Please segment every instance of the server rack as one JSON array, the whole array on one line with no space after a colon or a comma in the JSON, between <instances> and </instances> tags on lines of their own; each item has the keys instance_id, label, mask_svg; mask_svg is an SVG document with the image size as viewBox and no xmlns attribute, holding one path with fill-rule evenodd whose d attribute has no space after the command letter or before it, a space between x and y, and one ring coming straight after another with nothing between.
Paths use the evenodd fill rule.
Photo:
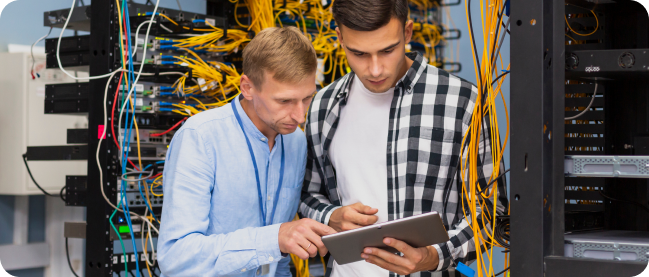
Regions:
<instances>
[{"instance_id":1,"label":"server rack","mask_svg":"<svg viewBox=\"0 0 649 277\"><path fill-rule=\"evenodd\" d=\"M637 62L629 71L623 71L628 59L619 54L620 62L600 59L596 63L612 63L611 67L623 72L618 73L577 70L572 54L581 51L607 51L613 49L636 49L649 50L647 13L641 5L633 1L533 0L512 0L511 57L511 134L511 276L633 276L643 271L647 262L566 257L564 233L584 229L625 230L647 232L647 214L640 206L611 200L602 196L603 191L612 197L647 204L647 178L620 178L612 173L607 177L574 178L565 176L565 156L582 155L589 157L611 157L619 155L643 155L643 134L649 130L649 120L646 73L632 73L643 65ZM596 98L582 125L572 124L563 119L578 113L570 107L584 107L590 98L574 99L565 97L587 91L589 98L594 89L593 82L597 82L601 96ZM593 34L573 40L567 23ZM600 22L596 24L590 14L572 18L572 14L587 14L591 9ZM585 191L566 190L572 186L590 188ZM588 136L571 136L576 133L588 133ZM587 213L591 216L588 220L583 215Z\"/></svg>"}]
</instances>

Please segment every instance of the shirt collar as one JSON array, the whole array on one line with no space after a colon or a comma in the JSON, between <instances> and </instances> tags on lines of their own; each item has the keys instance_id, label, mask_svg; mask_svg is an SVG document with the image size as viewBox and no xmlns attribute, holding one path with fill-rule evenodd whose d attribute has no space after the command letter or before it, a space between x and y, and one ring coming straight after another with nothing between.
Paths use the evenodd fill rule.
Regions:
<instances>
[{"instance_id":1,"label":"shirt collar","mask_svg":"<svg viewBox=\"0 0 649 277\"><path fill-rule=\"evenodd\" d=\"M249 138L257 141L261 140L262 141L266 141L269 139L262 133L261 133L251 120L241 105L240 100L241 96L237 96L233 102L233 105L236 105L237 111L240 117L245 131Z\"/></svg>"},{"instance_id":2,"label":"shirt collar","mask_svg":"<svg viewBox=\"0 0 649 277\"><path fill-rule=\"evenodd\" d=\"M422 74L424 70L427 66L427 60L423 56L423 55L416 51L406 53L406 56L412 60L413 60L413 63L406 73L404 77L397 82L396 87L402 85L405 92L408 93L412 93L414 85L418 82L417 81Z\"/></svg>"}]
</instances>

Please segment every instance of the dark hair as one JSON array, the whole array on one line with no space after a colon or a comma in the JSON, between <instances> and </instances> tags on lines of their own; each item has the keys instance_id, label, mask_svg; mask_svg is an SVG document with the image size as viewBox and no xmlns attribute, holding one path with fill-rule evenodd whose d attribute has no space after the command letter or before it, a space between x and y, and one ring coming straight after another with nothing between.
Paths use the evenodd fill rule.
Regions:
<instances>
[{"instance_id":1,"label":"dark hair","mask_svg":"<svg viewBox=\"0 0 649 277\"><path fill-rule=\"evenodd\" d=\"M393 17L398 19L405 25L408 17L409 9L407 0L335 0L333 3L333 16L337 25L339 26L343 25L348 28L358 31L371 31L376 30L388 24Z\"/></svg>"}]
</instances>

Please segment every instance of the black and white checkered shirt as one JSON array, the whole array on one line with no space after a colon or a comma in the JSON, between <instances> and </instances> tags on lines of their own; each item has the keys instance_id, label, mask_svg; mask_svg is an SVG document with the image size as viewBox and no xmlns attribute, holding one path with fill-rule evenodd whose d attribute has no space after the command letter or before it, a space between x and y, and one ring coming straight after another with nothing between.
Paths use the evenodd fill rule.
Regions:
<instances>
[{"instance_id":1,"label":"black and white checkered shirt","mask_svg":"<svg viewBox=\"0 0 649 277\"><path fill-rule=\"evenodd\" d=\"M454 268L458 261L467 264L476 259L473 233L461 211L458 189L461 185L457 166L463 137L469 128L478 91L471 83L428 64L420 54L412 52L406 55L415 62L396 86L390 110L387 149L387 166L388 220L394 220L432 211L440 212L451 241L434 246L440 254L439 266L435 271L414 273L409 276L461 276ZM331 213L342 205L337 189L336 173L329 156L330 146L338 125L340 112L345 106L354 75L352 71L318 92L312 102L305 127L308 151L307 165L299 211L302 216L327 224ZM490 137L485 123L485 127L480 144L480 154L486 157L480 168L481 177L478 181L482 187L486 187L493 168L490 150ZM497 206L498 215L504 213L507 202L504 180L497 183L499 194ZM484 233L492 227L478 222ZM487 198L488 207L494 207ZM499 171L504 171L502 164ZM389 276L397 276L394 272Z\"/></svg>"}]
</instances>

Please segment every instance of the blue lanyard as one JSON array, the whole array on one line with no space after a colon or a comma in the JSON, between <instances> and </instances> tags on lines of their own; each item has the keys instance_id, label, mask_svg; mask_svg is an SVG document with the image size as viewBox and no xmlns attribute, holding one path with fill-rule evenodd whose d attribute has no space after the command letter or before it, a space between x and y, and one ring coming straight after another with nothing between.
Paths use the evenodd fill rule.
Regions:
<instances>
[{"instance_id":1,"label":"blue lanyard","mask_svg":"<svg viewBox=\"0 0 649 277\"><path fill-rule=\"evenodd\" d=\"M231 103L234 114L243 133L247 143L248 148L252 161L254 167L257 186L258 194L263 226L266 226L266 212L264 208L264 203L261 192L261 186L258 168L256 162L256 160L251 143L244 129L241 119L239 115L236 107L236 103ZM283 181L284 170L285 162L285 157L283 139L283 134L281 137L281 163L280 170L279 185L277 189L272 211L270 219L272 225L272 223L278 202Z\"/></svg>"}]
</instances>

